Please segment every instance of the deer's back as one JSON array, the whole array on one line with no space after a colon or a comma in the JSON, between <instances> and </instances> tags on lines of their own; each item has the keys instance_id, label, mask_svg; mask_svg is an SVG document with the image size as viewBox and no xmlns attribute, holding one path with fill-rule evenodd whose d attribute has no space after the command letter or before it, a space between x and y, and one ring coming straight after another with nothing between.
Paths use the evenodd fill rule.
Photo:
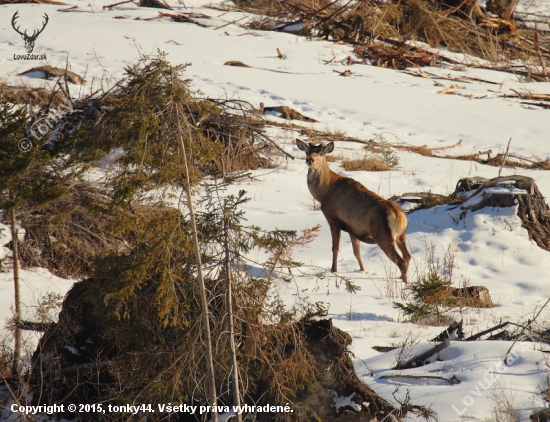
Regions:
<instances>
[{"instance_id":1,"label":"deer's back","mask_svg":"<svg viewBox=\"0 0 550 422\"><path fill-rule=\"evenodd\" d=\"M332 185L321 204L321 208L329 223L338 225L343 230L349 232L359 239L374 235L381 230L386 231L388 210L392 210L397 214L403 211L394 203L383 198L374 192L371 191L360 183L350 178L346 178L342 177Z\"/></svg>"}]
</instances>

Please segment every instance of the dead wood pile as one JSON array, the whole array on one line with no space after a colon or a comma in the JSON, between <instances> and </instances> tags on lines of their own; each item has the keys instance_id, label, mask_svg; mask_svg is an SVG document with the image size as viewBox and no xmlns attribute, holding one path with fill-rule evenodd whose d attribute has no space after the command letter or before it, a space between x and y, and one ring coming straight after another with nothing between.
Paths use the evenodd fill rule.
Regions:
<instances>
[{"instance_id":1,"label":"dead wood pile","mask_svg":"<svg viewBox=\"0 0 550 422\"><path fill-rule=\"evenodd\" d=\"M493 0L490 7L482 8L477 0L456 1L452 0L406 0L398 3L373 1L350 2L328 1L317 2L298 0L290 0L283 2L269 2L265 0L236 0L236 4L239 9L263 15L250 21L247 27L258 30L270 30L286 32L356 45L355 53L363 60L375 65L400 69L411 67L434 65L436 61L458 64L457 58L439 57L428 48L409 45L407 41L422 41L433 47L445 46L450 50L480 57L494 63L501 63L511 60L519 59L524 61L524 70L500 64L500 70L523 74L531 80L547 81L549 75L547 70L550 58L550 29L535 30L531 23L515 19L514 12L518 1ZM547 22L542 17L537 28L547 28Z\"/></svg>"},{"instance_id":2,"label":"dead wood pile","mask_svg":"<svg viewBox=\"0 0 550 422\"><path fill-rule=\"evenodd\" d=\"M224 147L221 154L215 159L216 165L224 176L230 173L255 169L263 167L267 168L271 167L273 160L279 157L295 158L287 153L273 140L264 132L266 122L250 103L240 100L218 100L209 98L206 101L215 106L217 111L210 113L206 116L201 116L197 113L193 114L193 122L199 122L207 137L221 143ZM187 109L193 113L193 106Z\"/></svg>"},{"instance_id":3,"label":"dead wood pile","mask_svg":"<svg viewBox=\"0 0 550 422\"><path fill-rule=\"evenodd\" d=\"M390 68L401 70L408 67L425 66L436 66L436 59L440 56L436 53L429 52L424 49L419 48L403 43L396 45L392 45L385 43L373 43L368 45L356 47L353 52L360 58L369 60L374 66Z\"/></svg>"}]
</instances>

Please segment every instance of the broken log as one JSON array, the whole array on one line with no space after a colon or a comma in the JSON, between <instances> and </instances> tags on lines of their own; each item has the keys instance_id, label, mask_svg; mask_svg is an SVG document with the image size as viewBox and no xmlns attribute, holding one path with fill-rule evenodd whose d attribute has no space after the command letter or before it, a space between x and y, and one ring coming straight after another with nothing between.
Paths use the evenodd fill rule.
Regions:
<instances>
[{"instance_id":1,"label":"broken log","mask_svg":"<svg viewBox=\"0 0 550 422\"><path fill-rule=\"evenodd\" d=\"M474 190L476 190L489 180L489 179L482 177L476 176L465 178L459 180L455 188L454 194L456 194L464 192L468 192Z\"/></svg>"},{"instance_id":2,"label":"broken log","mask_svg":"<svg viewBox=\"0 0 550 422\"><path fill-rule=\"evenodd\" d=\"M462 319L460 322L454 321L444 330L436 337L430 341L439 342L445 341L446 339L453 340L455 339L451 339L451 335L456 331L455 338L460 340L464 338L463 325Z\"/></svg>"},{"instance_id":3,"label":"broken log","mask_svg":"<svg viewBox=\"0 0 550 422\"><path fill-rule=\"evenodd\" d=\"M483 331L471 336L464 339L464 341L474 341L480 338L485 335L502 328L505 327L511 323L507 321L507 322L502 323Z\"/></svg>"},{"instance_id":4,"label":"broken log","mask_svg":"<svg viewBox=\"0 0 550 422\"><path fill-rule=\"evenodd\" d=\"M385 375L378 378L381 379L386 379L391 381L395 381L396 379L403 378L417 380L439 380L444 381L452 385L460 384L460 379L454 375L450 378L446 378L438 376L426 376L404 375Z\"/></svg>"},{"instance_id":5,"label":"broken log","mask_svg":"<svg viewBox=\"0 0 550 422\"><path fill-rule=\"evenodd\" d=\"M414 204L412 208L408 206L406 210L408 212L429 208L440 205L443 205L455 202L453 199L448 196L432 193L434 192L407 192L403 194L398 196L392 196L389 200L396 202L399 206L407 203Z\"/></svg>"},{"instance_id":6,"label":"broken log","mask_svg":"<svg viewBox=\"0 0 550 422\"><path fill-rule=\"evenodd\" d=\"M262 102L261 105L264 115L266 111L267 112L274 112L281 113L283 117L287 120L296 120L314 123L318 121L317 120L303 115L297 111L287 106L280 106L264 107Z\"/></svg>"},{"instance_id":7,"label":"broken log","mask_svg":"<svg viewBox=\"0 0 550 422\"><path fill-rule=\"evenodd\" d=\"M224 65L229 66L237 67L241 67L250 68L250 66L243 63L243 62L235 60L231 60L224 63Z\"/></svg>"},{"instance_id":8,"label":"broken log","mask_svg":"<svg viewBox=\"0 0 550 422\"><path fill-rule=\"evenodd\" d=\"M399 347L391 346L372 346L372 350L373 349L381 353L386 353L393 350L397 349Z\"/></svg>"},{"instance_id":9,"label":"broken log","mask_svg":"<svg viewBox=\"0 0 550 422\"><path fill-rule=\"evenodd\" d=\"M438 353L450 345L449 339L446 340L423 353L410 359L407 361L398 363L395 369L409 369L417 367L424 365L426 360Z\"/></svg>"},{"instance_id":10,"label":"broken log","mask_svg":"<svg viewBox=\"0 0 550 422\"><path fill-rule=\"evenodd\" d=\"M496 340L505 341L509 341L514 339L514 336L507 330L503 330L499 332L490 336L485 340L489 340L494 341Z\"/></svg>"},{"instance_id":11,"label":"broken log","mask_svg":"<svg viewBox=\"0 0 550 422\"><path fill-rule=\"evenodd\" d=\"M68 81L74 84L82 84L86 82L82 77L75 73L61 68L55 68L48 65L31 68L17 75L20 76L26 76L33 73L36 73L43 76L38 76L44 79L49 79L59 77L65 78L66 77Z\"/></svg>"}]
</instances>

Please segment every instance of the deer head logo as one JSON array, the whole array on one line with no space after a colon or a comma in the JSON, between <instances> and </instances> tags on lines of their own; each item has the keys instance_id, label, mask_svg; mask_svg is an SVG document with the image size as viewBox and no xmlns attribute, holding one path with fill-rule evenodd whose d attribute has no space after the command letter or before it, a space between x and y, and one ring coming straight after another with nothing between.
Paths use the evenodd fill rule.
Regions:
<instances>
[{"instance_id":1,"label":"deer head logo","mask_svg":"<svg viewBox=\"0 0 550 422\"><path fill-rule=\"evenodd\" d=\"M17 33L19 33L25 42L25 47L28 53L32 53L34 48L35 42L38 36L45 28L49 20L48 16L45 12L44 16L45 20L41 29L39 30L34 30L32 35L28 35L26 29L25 32L21 32L17 26L16 28L16 21L18 17L18 11L16 11L12 18L12 26Z\"/></svg>"}]
</instances>

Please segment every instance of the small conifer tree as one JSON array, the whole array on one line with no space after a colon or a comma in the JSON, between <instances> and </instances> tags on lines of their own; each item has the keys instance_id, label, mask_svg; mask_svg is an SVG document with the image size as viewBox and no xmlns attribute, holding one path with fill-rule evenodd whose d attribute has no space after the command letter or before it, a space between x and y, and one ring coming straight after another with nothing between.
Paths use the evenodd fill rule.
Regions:
<instances>
[{"instance_id":1,"label":"small conifer tree","mask_svg":"<svg viewBox=\"0 0 550 422\"><path fill-rule=\"evenodd\" d=\"M0 209L9 216L12 238L12 250L14 281L14 297L15 307L14 324L15 346L14 350L13 369L14 375L18 372L21 350L21 332L19 327L21 320L21 309L19 287L19 274L18 233L16 224L17 212L21 208L36 207L62 195L65 191L68 180L74 178L78 172L67 170L72 158L69 154L61 158L51 153L47 136L38 141L30 136L29 129L30 117L26 108L16 106L4 100L0 100L0 167Z\"/></svg>"}]
</instances>

